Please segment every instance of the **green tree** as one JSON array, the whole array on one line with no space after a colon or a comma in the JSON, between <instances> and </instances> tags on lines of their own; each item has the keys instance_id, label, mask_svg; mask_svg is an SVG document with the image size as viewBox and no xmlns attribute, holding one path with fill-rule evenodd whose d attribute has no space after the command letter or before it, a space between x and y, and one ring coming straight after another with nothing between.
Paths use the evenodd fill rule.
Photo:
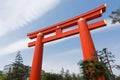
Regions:
<instances>
[{"instance_id":1,"label":"green tree","mask_svg":"<svg viewBox=\"0 0 120 80\"><path fill-rule=\"evenodd\" d=\"M105 78L105 80L115 80L117 79L118 80L119 78L117 75L116 79L115 79L115 75L112 73L112 67L111 62L115 63L113 62L116 60L112 58L115 58L114 55L113 56L111 52L106 49L108 48L105 48L101 51L97 51L98 55L94 55L97 56L98 56L98 57L100 61L99 62L97 61L91 60L87 60L79 62L79 66L82 68L83 72L84 79L87 80L91 79L92 80L99 78L98 77L103 75ZM120 66L118 65L116 65L116 69L117 67L120 71Z\"/></svg>"},{"instance_id":2,"label":"green tree","mask_svg":"<svg viewBox=\"0 0 120 80\"><path fill-rule=\"evenodd\" d=\"M62 68L60 72L61 76L64 77L65 71L64 73L64 68Z\"/></svg>"},{"instance_id":3,"label":"green tree","mask_svg":"<svg viewBox=\"0 0 120 80\"><path fill-rule=\"evenodd\" d=\"M74 73L70 74L68 69L67 71L66 69L66 72L63 67L60 72L60 75L64 78L61 80L84 80L82 75L81 77L80 74L76 74Z\"/></svg>"},{"instance_id":4,"label":"green tree","mask_svg":"<svg viewBox=\"0 0 120 80\"><path fill-rule=\"evenodd\" d=\"M120 70L120 65L116 65L116 69Z\"/></svg>"},{"instance_id":5,"label":"green tree","mask_svg":"<svg viewBox=\"0 0 120 80\"><path fill-rule=\"evenodd\" d=\"M0 76L0 80L4 80L7 75L8 74L1 74Z\"/></svg>"},{"instance_id":6,"label":"green tree","mask_svg":"<svg viewBox=\"0 0 120 80\"><path fill-rule=\"evenodd\" d=\"M84 80L83 77L82 77L78 74L72 73L74 74L70 74L69 71L69 70L64 71L64 68L62 68L62 71L61 69L60 74L54 73L46 73L43 75L42 76L42 80Z\"/></svg>"},{"instance_id":7,"label":"green tree","mask_svg":"<svg viewBox=\"0 0 120 80\"><path fill-rule=\"evenodd\" d=\"M20 53L21 52L18 52L15 59L15 63L14 61L12 65L13 67L13 68L9 70L9 71L3 79L4 80L27 80L24 78L27 78L25 77L29 75L28 71L29 73L29 66L25 66L23 63L23 59Z\"/></svg>"},{"instance_id":8,"label":"green tree","mask_svg":"<svg viewBox=\"0 0 120 80\"><path fill-rule=\"evenodd\" d=\"M120 74L119 76L115 76L115 80L120 80ZM120 70L120 65L116 65L116 69Z\"/></svg>"},{"instance_id":9,"label":"green tree","mask_svg":"<svg viewBox=\"0 0 120 80\"><path fill-rule=\"evenodd\" d=\"M53 73L55 74L50 73L46 73L42 76L42 80L63 80L63 77L59 74L57 74Z\"/></svg>"},{"instance_id":10,"label":"green tree","mask_svg":"<svg viewBox=\"0 0 120 80\"><path fill-rule=\"evenodd\" d=\"M116 76L116 79L114 80L120 80L120 76Z\"/></svg>"},{"instance_id":11,"label":"green tree","mask_svg":"<svg viewBox=\"0 0 120 80\"><path fill-rule=\"evenodd\" d=\"M65 72L63 80L72 80L72 78L69 72L69 70L65 70L67 71Z\"/></svg>"},{"instance_id":12,"label":"green tree","mask_svg":"<svg viewBox=\"0 0 120 80\"><path fill-rule=\"evenodd\" d=\"M115 59L115 57L111 52L106 49L108 48L104 48L100 51L97 51L99 59L101 59L99 60L105 64L105 66L104 67L106 71L105 76L106 80L108 79L111 80L115 80L114 73L113 75L112 67L111 63L114 63Z\"/></svg>"},{"instance_id":13,"label":"green tree","mask_svg":"<svg viewBox=\"0 0 120 80\"><path fill-rule=\"evenodd\" d=\"M112 20L113 25L114 24L118 22L120 23L120 8L118 9L114 11L113 10L110 16L109 16Z\"/></svg>"},{"instance_id":14,"label":"green tree","mask_svg":"<svg viewBox=\"0 0 120 80\"><path fill-rule=\"evenodd\" d=\"M77 80L78 79L76 75L75 74L74 72L71 76L72 78L72 80Z\"/></svg>"},{"instance_id":15,"label":"green tree","mask_svg":"<svg viewBox=\"0 0 120 80\"><path fill-rule=\"evenodd\" d=\"M119 8L116 10L111 12L111 15L109 16L112 20L113 25L114 24L118 22L119 24L120 22L120 8ZM120 65L116 65L116 69L120 70ZM120 80L120 76L116 76L115 80Z\"/></svg>"},{"instance_id":16,"label":"green tree","mask_svg":"<svg viewBox=\"0 0 120 80\"><path fill-rule=\"evenodd\" d=\"M29 67L27 66L22 65L20 66L16 66L16 64L14 64L13 70L7 74L7 80L15 80L13 79L20 80L25 80L26 76L28 76Z\"/></svg>"},{"instance_id":17,"label":"green tree","mask_svg":"<svg viewBox=\"0 0 120 80\"><path fill-rule=\"evenodd\" d=\"M72 76L72 80L85 80L82 75L81 77L79 74L76 74L76 79L73 79L74 77L73 78Z\"/></svg>"},{"instance_id":18,"label":"green tree","mask_svg":"<svg viewBox=\"0 0 120 80\"><path fill-rule=\"evenodd\" d=\"M105 74L104 70L105 72L104 63L93 60L86 60L84 61L83 61L80 63L79 64L81 67L83 71L83 76L85 80L94 80L98 78L100 76L104 75Z\"/></svg>"}]
</instances>

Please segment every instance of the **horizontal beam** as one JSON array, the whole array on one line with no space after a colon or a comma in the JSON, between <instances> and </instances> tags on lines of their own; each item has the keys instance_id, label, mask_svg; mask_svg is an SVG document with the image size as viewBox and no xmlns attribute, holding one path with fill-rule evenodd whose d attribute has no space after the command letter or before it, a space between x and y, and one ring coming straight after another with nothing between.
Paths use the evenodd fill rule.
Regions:
<instances>
[{"instance_id":1,"label":"horizontal beam","mask_svg":"<svg viewBox=\"0 0 120 80\"><path fill-rule=\"evenodd\" d=\"M58 35L47 37L49 38L45 38L41 41L44 43L48 42L62 38L74 35L79 33L78 28L72 30L62 33L60 34L62 35ZM101 21L96 22L88 25L89 30L92 30L97 28L102 27L106 25L106 21L105 20L101 20ZM35 45L35 41L28 43L28 47L36 46Z\"/></svg>"},{"instance_id":2,"label":"horizontal beam","mask_svg":"<svg viewBox=\"0 0 120 80\"><path fill-rule=\"evenodd\" d=\"M53 25L51 26L49 26L46 28L41 29L27 34L27 36L31 36L40 32L42 32L53 28L57 28L55 27L57 26L65 25L67 23L74 22L74 21L79 19L80 18L84 18L82 17L88 16L96 12L96 11L100 11L101 10L103 12L107 11L106 10L106 4L105 4L103 5L102 5L96 8L85 13L80 15L67 20Z\"/></svg>"},{"instance_id":3,"label":"horizontal beam","mask_svg":"<svg viewBox=\"0 0 120 80\"><path fill-rule=\"evenodd\" d=\"M84 18L88 21L92 19L98 18L98 17L102 16L102 10L98 11L97 11L92 14L85 16ZM75 24L76 26L79 19L77 19L73 21L62 25L59 25L59 28L63 29L74 26ZM56 27L40 32L44 34L44 35L49 34L55 32L56 28L57 30L57 25ZM37 37L37 34L34 34L28 37L31 39L33 39Z\"/></svg>"}]
</instances>

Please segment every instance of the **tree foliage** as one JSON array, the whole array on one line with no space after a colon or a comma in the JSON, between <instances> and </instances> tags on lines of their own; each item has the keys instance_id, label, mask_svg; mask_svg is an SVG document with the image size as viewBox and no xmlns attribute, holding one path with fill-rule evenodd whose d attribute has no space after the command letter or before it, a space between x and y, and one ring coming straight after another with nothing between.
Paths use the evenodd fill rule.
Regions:
<instances>
[{"instance_id":1,"label":"tree foliage","mask_svg":"<svg viewBox=\"0 0 120 80\"><path fill-rule=\"evenodd\" d=\"M82 69L82 73L85 80L97 80L99 76L104 76L105 78L105 80L119 80L120 78L119 79L120 76L116 76L112 73L112 69L114 65L109 64L112 62L113 64L115 60L114 61L113 56L115 58L113 54L112 56L112 53L111 52L107 50L107 48L102 49L104 50L98 51L97 52L98 54L94 56L98 56L98 57L100 61L99 62L94 60L93 59L89 60L80 61L79 64L80 68ZM116 68L120 70L120 66L119 65L115 65L115 69Z\"/></svg>"},{"instance_id":2,"label":"tree foliage","mask_svg":"<svg viewBox=\"0 0 120 80\"><path fill-rule=\"evenodd\" d=\"M42 76L42 80L63 80L63 77L59 74L57 74L53 73L55 74L50 73L46 73Z\"/></svg>"},{"instance_id":3,"label":"tree foliage","mask_svg":"<svg viewBox=\"0 0 120 80\"><path fill-rule=\"evenodd\" d=\"M114 24L118 22L120 23L120 8L118 9L114 11L113 10L110 16L109 16L112 20L113 25Z\"/></svg>"},{"instance_id":4,"label":"tree foliage","mask_svg":"<svg viewBox=\"0 0 120 80\"><path fill-rule=\"evenodd\" d=\"M104 75L105 74L104 70L105 72L104 63L93 60L85 60L80 63L79 64L81 67L83 71L83 75L85 80L95 80L99 78L97 77Z\"/></svg>"},{"instance_id":5,"label":"tree foliage","mask_svg":"<svg viewBox=\"0 0 120 80\"><path fill-rule=\"evenodd\" d=\"M8 70L10 71L2 77L3 79L1 80L26 80L26 78L29 74L29 66L25 66L23 63L23 60L21 54L18 52L15 59L15 63L14 61L12 65L13 66L12 70Z\"/></svg>"},{"instance_id":6,"label":"tree foliage","mask_svg":"<svg viewBox=\"0 0 120 80\"><path fill-rule=\"evenodd\" d=\"M23 66L25 65L17 66L15 63L13 69L11 72L7 73L7 75L5 79L6 80L25 80L26 76L28 76L28 72L29 70L28 66Z\"/></svg>"},{"instance_id":7,"label":"tree foliage","mask_svg":"<svg viewBox=\"0 0 120 80\"><path fill-rule=\"evenodd\" d=\"M4 80L7 76L7 74L4 74L0 75L0 80Z\"/></svg>"},{"instance_id":8,"label":"tree foliage","mask_svg":"<svg viewBox=\"0 0 120 80\"><path fill-rule=\"evenodd\" d=\"M60 74L54 73L46 73L42 76L42 80L83 80L81 76L74 74L76 73L70 74L69 70L64 71L64 69L63 67Z\"/></svg>"}]
</instances>

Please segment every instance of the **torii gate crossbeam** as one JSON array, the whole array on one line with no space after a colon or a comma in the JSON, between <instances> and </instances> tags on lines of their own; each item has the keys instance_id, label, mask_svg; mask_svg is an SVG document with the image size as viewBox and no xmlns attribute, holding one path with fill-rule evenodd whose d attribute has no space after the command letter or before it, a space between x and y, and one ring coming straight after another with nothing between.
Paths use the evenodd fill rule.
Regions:
<instances>
[{"instance_id":1,"label":"torii gate crossbeam","mask_svg":"<svg viewBox=\"0 0 120 80\"><path fill-rule=\"evenodd\" d=\"M34 32L28 33L27 36L31 39L37 38L36 39L36 41L31 42L27 45L30 47L35 46L34 56L33 59L32 68L30 76L30 80L40 80L41 78L42 63L43 51L43 47L44 43L45 43L55 40L70 36L77 34L80 34L80 36L82 48L84 59L84 60L88 60L93 58L93 56L96 52L93 41L92 42L92 38L90 34L90 30L91 30L101 27L105 26L106 24L105 20L101 20L90 24L87 24L88 21L95 19L102 16L102 13L106 11L106 6L105 4L100 6L99 7L89 11L85 13L75 17L59 23L48 27L43 29L38 30ZM63 32L64 29L69 28L73 26L76 26L74 25L78 25L78 28L76 28L72 30L65 32ZM46 38L45 35L48 35L52 33L56 33L54 34L56 35L50 36ZM105 78L101 77L100 76L98 80L105 80L103 79ZM96 60L98 61L97 57L95 57L95 61Z\"/></svg>"}]
</instances>

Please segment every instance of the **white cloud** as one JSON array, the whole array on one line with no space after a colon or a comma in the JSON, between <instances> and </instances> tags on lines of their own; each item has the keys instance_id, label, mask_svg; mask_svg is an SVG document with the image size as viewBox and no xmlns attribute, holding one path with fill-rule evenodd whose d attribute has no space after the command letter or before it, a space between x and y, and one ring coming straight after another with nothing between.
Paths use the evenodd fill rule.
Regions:
<instances>
[{"instance_id":1,"label":"white cloud","mask_svg":"<svg viewBox=\"0 0 120 80\"><path fill-rule=\"evenodd\" d=\"M22 27L29 22L30 22L35 19L42 16L43 15L48 11L52 9L58 4L60 0L2 0L4 1L0 1L0 37L6 34L7 32L15 30L21 27Z\"/></svg>"},{"instance_id":2,"label":"white cloud","mask_svg":"<svg viewBox=\"0 0 120 80\"><path fill-rule=\"evenodd\" d=\"M27 44L28 46L28 42L32 42L32 40L25 39L21 39L21 40L15 42L8 46L1 49L1 54L0 55L7 54L9 54L17 51L20 50L28 49ZM56 40L45 44L45 46L48 46L60 43L61 42L65 41L69 39L79 37L79 33L78 35L71 36L67 38ZM120 24L111 24L109 19L108 21L107 19L107 24L108 24L106 28L103 28L106 29L111 29L111 30L115 27L119 26ZM96 31L95 29L95 33L96 32L99 31L97 32L101 31L104 31L102 30L104 29L99 29ZM71 50L70 52L73 53L71 52L75 52ZM76 50L75 49L75 51L76 51ZM68 53L68 52L67 51L67 53Z\"/></svg>"},{"instance_id":3,"label":"white cloud","mask_svg":"<svg viewBox=\"0 0 120 80\"><path fill-rule=\"evenodd\" d=\"M28 45L29 40L27 39L22 39L20 40L15 42L7 46L0 49L1 50L1 54L0 55L4 55L16 52L20 50L28 49L27 45Z\"/></svg>"},{"instance_id":4,"label":"white cloud","mask_svg":"<svg viewBox=\"0 0 120 80\"><path fill-rule=\"evenodd\" d=\"M27 47L28 43L29 42L36 41L34 40L35 39L31 40L27 38L28 39L22 39L10 44L11 45L5 46L7 47L0 48L1 52L0 51L0 55L4 55L13 53L18 51L21 50L30 49ZM44 46L48 46L53 45L59 43L63 41L65 41L71 38L75 38L79 35L77 35L67 38L58 40L44 44L46 45Z\"/></svg>"}]
</instances>

